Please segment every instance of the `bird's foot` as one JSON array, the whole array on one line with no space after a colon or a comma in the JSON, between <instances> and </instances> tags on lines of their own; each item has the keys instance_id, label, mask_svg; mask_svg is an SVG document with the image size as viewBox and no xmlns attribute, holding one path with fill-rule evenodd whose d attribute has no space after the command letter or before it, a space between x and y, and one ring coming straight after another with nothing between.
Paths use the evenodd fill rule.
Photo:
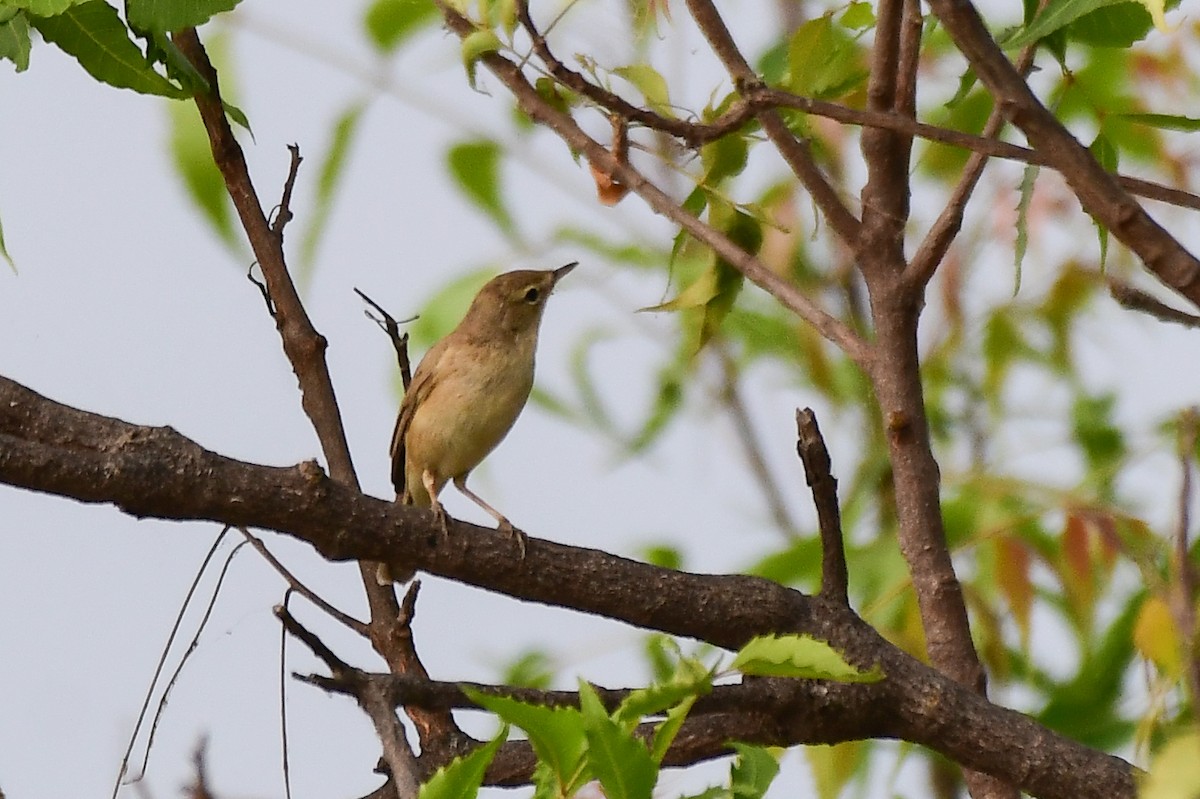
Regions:
<instances>
[{"instance_id":1,"label":"bird's foot","mask_svg":"<svg viewBox=\"0 0 1200 799\"><path fill-rule=\"evenodd\" d=\"M432 510L436 520L439 525L442 539L442 541L448 540L448 515L441 503L434 499L432 506Z\"/></svg>"},{"instance_id":2,"label":"bird's foot","mask_svg":"<svg viewBox=\"0 0 1200 799\"><path fill-rule=\"evenodd\" d=\"M501 517L499 523L498 532L514 540L519 548L520 557L523 561L526 556L527 536L524 532L517 528L505 517Z\"/></svg>"}]
</instances>

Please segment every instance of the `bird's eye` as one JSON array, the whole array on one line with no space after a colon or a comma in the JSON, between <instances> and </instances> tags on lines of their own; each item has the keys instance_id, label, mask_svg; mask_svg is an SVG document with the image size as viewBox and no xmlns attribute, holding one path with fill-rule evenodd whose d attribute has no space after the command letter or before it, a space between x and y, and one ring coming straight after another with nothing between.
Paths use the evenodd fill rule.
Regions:
<instances>
[{"instance_id":1,"label":"bird's eye","mask_svg":"<svg viewBox=\"0 0 1200 799\"><path fill-rule=\"evenodd\" d=\"M540 292L538 288L534 287L530 287L526 292L524 296L525 301L532 304L537 302L540 296Z\"/></svg>"}]
</instances>

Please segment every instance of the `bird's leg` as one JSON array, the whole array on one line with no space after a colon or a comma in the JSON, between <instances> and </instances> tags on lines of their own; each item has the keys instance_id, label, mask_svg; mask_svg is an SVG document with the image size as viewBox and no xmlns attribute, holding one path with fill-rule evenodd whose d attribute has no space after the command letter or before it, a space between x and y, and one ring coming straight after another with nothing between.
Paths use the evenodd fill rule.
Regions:
<instances>
[{"instance_id":1,"label":"bird's leg","mask_svg":"<svg viewBox=\"0 0 1200 799\"><path fill-rule=\"evenodd\" d=\"M502 533L515 540L519 548L521 558L524 559L526 552L526 538L525 533L514 527L506 517L469 489L466 485L467 473L454 478L453 482L458 490L496 520L498 524L498 532Z\"/></svg>"},{"instance_id":2,"label":"bird's leg","mask_svg":"<svg viewBox=\"0 0 1200 799\"><path fill-rule=\"evenodd\" d=\"M447 516L446 511L438 499L436 481L434 474L427 469L422 472L422 483L430 499L430 507L434 514L435 518L439 523L443 541L448 540Z\"/></svg>"}]
</instances>

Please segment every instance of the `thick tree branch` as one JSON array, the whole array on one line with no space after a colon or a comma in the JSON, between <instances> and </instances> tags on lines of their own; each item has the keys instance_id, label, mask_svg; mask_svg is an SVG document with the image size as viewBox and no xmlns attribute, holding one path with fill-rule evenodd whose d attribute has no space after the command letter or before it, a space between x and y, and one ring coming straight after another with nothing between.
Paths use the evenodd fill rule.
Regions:
<instances>
[{"instance_id":1,"label":"thick tree branch","mask_svg":"<svg viewBox=\"0 0 1200 799\"><path fill-rule=\"evenodd\" d=\"M691 739L715 747L735 737L811 740L826 724L839 725L841 716L862 719L858 705L868 704L875 735L907 739L935 750L973 770L1009 777L1035 796L1071 799L1134 797L1134 770L1125 762L1067 740L1022 715L993 705L891 645L841 603L808 596L756 577L685 574L598 552L531 538L523 560L492 530L452 521L447 540L430 512L369 497L326 477L313 462L290 468L259 466L219 456L167 428L139 427L57 404L8 379L0 378L0 482L89 502L113 503L134 516L181 520L205 520L278 531L306 541L330 560L371 560L411 566L516 598L569 608L733 649L757 634L798 631L831 643L857 666L881 665L887 679L870 687L811 683L834 704L791 707L791 714L745 724L745 718L705 717Z\"/></svg>"},{"instance_id":2,"label":"thick tree branch","mask_svg":"<svg viewBox=\"0 0 1200 799\"><path fill-rule=\"evenodd\" d=\"M1121 186L1114 176L1104 170L1090 153L1041 103L992 38L974 5L967 0L928 0L931 8L994 97L1002 113L1023 132L1032 146L1049 159L1052 166L1064 176L1086 211L1138 256L1157 278L1200 308L1200 262L1145 212Z\"/></svg>"}]
</instances>

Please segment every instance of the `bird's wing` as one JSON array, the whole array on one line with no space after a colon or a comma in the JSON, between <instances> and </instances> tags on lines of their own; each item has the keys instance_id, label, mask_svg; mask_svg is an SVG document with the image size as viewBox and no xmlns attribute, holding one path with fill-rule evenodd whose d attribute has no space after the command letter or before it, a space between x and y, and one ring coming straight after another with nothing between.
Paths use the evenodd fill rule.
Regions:
<instances>
[{"instance_id":1,"label":"bird's wing","mask_svg":"<svg viewBox=\"0 0 1200 799\"><path fill-rule=\"evenodd\" d=\"M392 461L391 477L398 499L404 495L406 480L406 464L405 437L417 408L431 392L436 384L436 365L444 349L442 341L431 348L420 363L405 394L400 407L390 446L390 453Z\"/></svg>"}]
</instances>

